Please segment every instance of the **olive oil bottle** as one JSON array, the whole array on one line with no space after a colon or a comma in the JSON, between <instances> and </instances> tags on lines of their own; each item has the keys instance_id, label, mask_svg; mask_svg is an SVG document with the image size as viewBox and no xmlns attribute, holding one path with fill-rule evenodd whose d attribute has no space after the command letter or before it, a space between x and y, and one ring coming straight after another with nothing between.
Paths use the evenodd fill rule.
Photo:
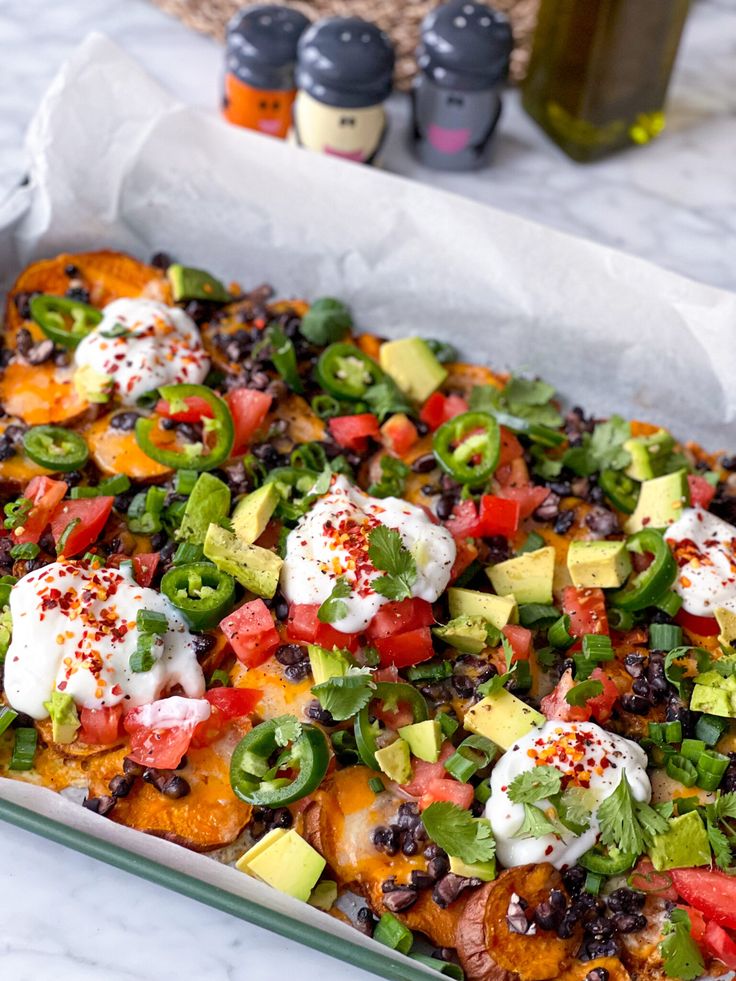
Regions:
<instances>
[{"instance_id":1,"label":"olive oil bottle","mask_svg":"<svg viewBox=\"0 0 736 981\"><path fill-rule=\"evenodd\" d=\"M591 161L628 146L645 144L659 134L665 126L664 107L667 88L689 6L689 0L542 0L528 74L523 88L524 108L566 153L579 162Z\"/></svg>"}]
</instances>

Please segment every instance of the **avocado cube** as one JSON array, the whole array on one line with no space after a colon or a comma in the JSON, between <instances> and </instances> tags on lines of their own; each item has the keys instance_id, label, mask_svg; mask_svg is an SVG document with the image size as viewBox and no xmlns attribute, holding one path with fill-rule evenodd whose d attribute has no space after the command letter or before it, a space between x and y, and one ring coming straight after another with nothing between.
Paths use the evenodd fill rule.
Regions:
<instances>
[{"instance_id":1,"label":"avocado cube","mask_svg":"<svg viewBox=\"0 0 736 981\"><path fill-rule=\"evenodd\" d=\"M505 689L500 690L484 698L469 709L464 718L463 725L468 731L484 736L505 750L509 749L516 741L536 727L542 726L546 721L545 717Z\"/></svg>"},{"instance_id":2,"label":"avocado cube","mask_svg":"<svg viewBox=\"0 0 736 981\"><path fill-rule=\"evenodd\" d=\"M417 337L412 337L382 343L379 352L380 367L391 377L402 392L417 402L422 403L444 382L448 374L427 345L425 341Z\"/></svg>"},{"instance_id":3,"label":"avocado cube","mask_svg":"<svg viewBox=\"0 0 736 981\"><path fill-rule=\"evenodd\" d=\"M280 836L272 837L273 831L241 858L236 867L265 882L283 893L306 902L325 868L325 859L294 830L274 829L284 831Z\"/></svg>"},{"instance_id":4,"label":"avocado cube","mask_svg":"<svg viewBox=\"0 0 736 981\"><path fill-rule=\"evenodd\" d=\"M202 544L211 523L217 523L230 514L231 494L229 487L220 479L206 472L199 475L186 503L179 529L176 537L192 544Z\"/></svg>"},{"instance_id":5,"label":"avocado cube","mask_svg":"<svg viewBox=\"0 0 736 981\"><path fill-rule=\"evenodd\" d=\"M648 853L656 871L660 871L687 866L696 866L710 864L711 856L708 834L697 811L691 811L669 820L669 831L654 836L653 841Z\"/></svg>"},{"instance_id":6,"label":"avocado cube","mask_svg":"<svg viewBox=\"0 0 736 981\"><path fill-rule=\"evenodd\" d=\"M623 541L572 541L569 546L567 558L567 565L573 584L576 588L612 588L621 586L629 576L632 567L630 556Z\"/></svg>"},{"instance_id":7,"label":"avocado cube","mask_svg":"<svg viewBox=\"0 0 736 981\"><path fill-rule=\"evenodd\" d=\"M52 724L52 740L59 744L70 744L75 740L80 724L77 708L72 695L54 690L49 701L44 702L44 708L48 711Z\"/></svg>"},{"instance_id":8,"label":"avocado cube","mask_svg":"<svg viewBox=\"0 0 736 981\"><path fill-rule=\"evenodd\" d=\"M410 757L410 749L408 744L404 739L400 738L394 742L376 751L375 758L380 770L392 780L399 784L405 784L411 779L412 771Z\"/></svg>"},{"instance_id":9,"label":"avocado cube","mask_svg":"<svg viewBox=\"0 0 736 981\"><path fill-rule=\"evenodd\" d=\"M525 553L487 568L486 572L496 592L502 596L512 595L517 603L528 603L551 604L555 564L555 550L551 545L528 553Z\"/></svg>"},{"instance_id":10,"label":"avocado cube","mask_svg":"<svg viewBox=\"0 0 736 981\"><path fill-rule=\"evenodd\" d=\"M101 404L109 401L113 386L113 377L97 371L89 365L83 365L75 371L73 378L74 388L79 396L90 403Z\"/></svg>"},{"instance_id":11,"label":"avocado cube","mask_svg":"<svg viewBox=\"0 0 736 981\"><path fill-rule=\"evenodd\" d=\"M427 720L402 727L398 731L401 738L408 744L411 754L424 761L434 764L438 760L443 739L440 723L436 720Z\"/></svg>"},{"instance_id":12,"label":"avocado cube","mask_svg":"<svg viewBox=\"0 0 736 981\"><path fill-rule=\"evenodd\" d=\"M231 575L247 589L258 596L269 598L273 597L277 589L283 560L270 550L254 545L249 545L242 541L234 534L216 524L210 524L204 542L204 554L222 571Z\"/></svg>"},{"instance_id":13,"label":"avocado cube","mask_svg":"<svg viewBox=\"0 0 736 981\"><path fill-rule=\"evenodd\" d=\"M466 863L454 856L449 856L450 867L450 871L455 874L467 878L476 878L486 882L494 880L497 874L495 857L487 862Z\"/></svg>"},{"instance_id":14,"label":"avocado cube","mask_svg":"<svg viewBox=\"0 0 736 981\"><path fill-rule=\"evenodd\" d=\"M445 625L433 628L433 634L446 643L462 653L473 654L479 654L488 644L488 622L481 616L460 616L454 618Z\"/></svg>"},{"instance_id":15,"label":"avocado cube","mask_svg":"<svg viewBox=\"0 0 736 981\"><path fill-rule=\"evenodd\" d=\"M173 299L177 302L193 300L227 303L233 298L222 283L206 271L191 267L186 267L180 264L171 264L166 271L171 286Z\"/></svg>"},{"instance_id":16,"label":"avocado cube","mask_svg":"<svg viewBox=\"0 0 736 981\"><path fill-rule=\"evenodd\" d=\"M266 483L261 487L240 499L237 503L232 515L232 525L235 533L245 544L253 544L263 533L279 501L279 495L274 483Z\"/></svg>"},{"instance_id":17,"label":"avocado cube","mask_svg":"<svg viewBox=\"0 0 736 981\"><path fill-rule=\"evenodd\" d=\"M350 665L344 654L338 650L330 651L317 645L308 644L308 653L310 665L315 682L315 686L326 682L332 678L345 676Z\"/></svg>"},{"instance_id":18,"label":"avocado cube","mask_svg":"<svg viewBox=\"0 0 736 981\"><path fill-rule=\"evenodd\" d=\"M674 447L674 440L670 433L661 428L647 436L640 436L634 437L624 442L623 447L631 455L631 462L625 471L626 475L637 481L649 480L661 475L664 463Z\"/></svg>"},{"instance_id":19,"label":"avocado cube","mask_svg":"<svg viewBox=\"0 0 736 981\"><path fill-rule=\"evenodd\" d=\"M337 883L331 880L324 880L316 885L311 894L308 901L310 905L327 912L333 907L337 899L338 893Z\"/></svg>"},{"instance_id":20,"label":"avocado cube","mask_svg":"<svg viewBox=\"0 0 736 981\"><path fill-rule=\"evenodd\" d=\"M518 608L514 596L501 596L458 587L449 587L448 594L449 610L451 617L470 616L481 616L499 630L510 623L516 623L518 619Z\"/></svg>"},{"instance_id":21,"label":"avocado cube","mask_svg":"<svg viewBox=\"0 0 736 981\"><path fill-rule=\"evenodd\" d=\"M736 612L719 606L714 613L716 619L721 632L718 637L719 643L726 647L732 647L736 646Z\"/></svg>"},{"instance_id":22,"label":"avocado cube","mask_svg":"<svg viewBox=\"0 0 736 981\"><path fill-rule=\"evenodd\" d=\"M712 687L707 685L695 684L693 690L690 705L690 710L727 718L736 717L736 697L732 689Z\"/></svg>"},{"instance_id":23,"label":"avocado cube","mask_svg":"<svg viewBox=\"0 0 736 981\"><path fill-rule=\"evenodd\" d=\"M689 505L690 500L686 469L682 469L671 473L645 481L641 485L636 508L626 521L624 527L627 534L633 534L645 528L663 528L675 522L682 514L683 509Z\"/></svg>"},{"instance_id":24,"label":"avocado cube","mask_svg":"<svg viewBox=\"0 0 736 981\"><path fill-rule=\"evenodd\" d=\"M268 832L237 860L235 867L242 872L249 873L249 867L250 861L267 850L270 846L286 834L286 829L280 828L276 828Z\"/></svg>"}]
</instances>

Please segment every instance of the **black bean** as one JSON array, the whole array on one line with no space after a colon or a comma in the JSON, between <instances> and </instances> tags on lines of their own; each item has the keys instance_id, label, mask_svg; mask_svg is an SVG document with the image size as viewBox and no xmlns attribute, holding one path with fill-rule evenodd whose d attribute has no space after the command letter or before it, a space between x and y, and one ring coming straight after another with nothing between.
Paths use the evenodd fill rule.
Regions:
<instances>
[{"instance_id":1,"label":"black bean","mask_svg":"<svg viewBox=\"0 0 736 981\"><path fill-rule=\"evenodd\" d=\"M332 727L337 724L330 712L323 708L318 700L314 699L305 707L305 716L310 719L326 727Z\"/></svg>"},{"instance_id":2,"label":"black bean","mask_svg":"<svg viewBox=\"0 0 736 981\"><path fill-rule=\"evenodd\" d=\"M724 793L728 793L736 791L736 753L731 753L729 754L730 761L723 776L720 789Z\"/></svg>"},{"instance_id":3,"label":"black bean","mask_svg":"<svg viewBox=\"0 0 736 981\"><path fill-rule=\"evenodd\" d=\"M252 454L267 467L272 468L278 466L281 461L280 453L269 443L261 443L253 446L251 449Z\"/></svg>"},{"instance_id":4,"label":"black bean","mask_svg":"<svg viewBox=\"0 0 736 981\"><path fill-rule=\"evenodd\" d=\"M555 522L554 527L555 534L563 535L569 531L573 524L575 519L575 513L574 509L564 511L560 511Z\"/></svg>"},{"instance_id":5,"label":"black bean","mask_svg":"<svg viewBox=\"0 0 736 981\"><path fill-rule=\"evenodd\" d=\"M398 811L398 816L395 824L402 829L406 829L413 828L420 823L420 817L417 804L407 802L400 805Z\"/></svg>"},{"instance_id":6,"label":"black bean","mask_svg":"<svg viewBox=\"0 0 736 981\"><path fill-rule=\"evenodd\" d=\"M467 889L480 884L480 880L467 878L456 875L453 873L449 873L434 884L432 895L433 901L441 908L446 908L456 901L460 894Z\"/></svg>"},{"instance_id":7,"label":"black bean","mask_svg":"<svg viewBox=\"0 0 736 981\"><path fill-rule=\"evenodd\" d=\"M560 496L552 492L547 497L539 507L534 511L534 516L537 520L544 521L551 521L556 519L560 512L559 508L560 500Z\"/></svg>"},{"instance_id":8,"label":"black bean","mask_svg":"<svg viewBox=\"0 0 736 981\"><path fill-rule=\"evenodd\" d=\"M736 470L736 456L723 456L720 462L722 467L727 470L732 471Z\"/></svg>"},{"instance_id":9,"label":"black bean","mask_svg":"<svg viewBox=\"0 0 736 981\"><path fill-rule=\"evenodd\" d=\"M285 666L298 664L308 658L307 650L299 645L295 644L286 644L279 647L275 654L276 660L281 664Z\"/></svg>"},{"instance_id":10,"label":"black bean","mask_svg":"<svg viewBox=\"0 0 736 981\"><path fill-rule=\"evenodd\" d=\"M193 635L192 645L197 656L201 657L208 653L213 649L217 642L215 636L211 634L203 633Z\"/></svg>"},{"instance_id":11,"label":"black bean","mask_svg":"<svg viewBox=\"0 0 736 981\"><path fill-rule=\"evenodd\" d=\"M453 494L443 494L438 500L436 504L436 513L438 518L443 521L448 520L452 514L456 501L456 496Z\"/></svg>"},{"instance_id":12,"label":"black bean","mask_svg":"<svg viewBox=\"0 0 736 981\"><path fill-rule=\"evenodd\" d=\"M607 904L610 910L615 913L624 912L631 912L640 910L645 904L645 894L623 887L613 891L607 898Z\"/></svg>"},{"instance_id":13,"label":"black bean","mask_svg":"<svg viewBox=\"0 0 736 981\"><path fill-rule=\"evenodd\" d=\"M644 671L646 660L645 656L641 654L631 652L625 655L624 661L624 665L629 675L635 678L639 678Z\"/></svg>"},{"instance_id":14,"label":"black bean","mask_svg":"<svg viewBox=\"0 0 736 981\"><path fill-rule=\"evenodd\" d=\"M311 667L308 659L285 667L284 672L284 677L290 681L296 683L301 681L308 677L311 671Z\"/></svg>"},{"instance_id":15,"label":"black bean","mask_svg":"<svg viewBox=\"0 0 736 981\"><path fill-rule=\"evenodd\" d=\"M372 842L377 850L385 853L390 856L398 854L399 848L399 836L397 832L394 828L383 826L379 826L373 830L371 838Z\"/></svg>"},{"instance_id":16,"label":"black bean","mask_svg":"<svg viewBox=\"0 0 736 981\"><path fill-rule=\"evenodd\" d=\"M109 788L113 797L118 798L123 797L127 797L134 785L135 777L131 775L117 775L110 780Z\"/></svg>"},{"instance_id":17,"label":"black bean","mask_svg":"<svg viewBox=\"0 0 736 981\"><path fill-rule=\"evenodd\" d=\"M402 836L401 841L401 850L404 855L410 857L418 853L419 849L419 845L418 844L411 835L411 832L406 831Z\"/></svg>"},{"instance_id":18,"label":"black bean","mask_svg":"<svg viewBox=\"0 0 736 981\"><path fill-rule=\"evenodd\" d=\"M132 760L127 756L123 761L123 770L125 775L136 777L142 777L144 772L144 767L138 763Z\"/></svg>"},{"instance_id":19,"label":"black bean","mask_svg":"<svg viewBox=\"0 0 736 981\"><path fill-rule=\"evenodd\" d=\"M609 971L603 967L599 967L591 970L586 976L585 981L609 981Z\"/></svg>"},{"instance_id":20,"label":"black bean","mask_svg":"<svg viewBox=\"0 0 736 981\"><path fill-rule=\"evenodd\" d=\"M649 699L650 697L650 688L648 680L644 677L639 677L634 680L632 684L632 691L637 695Z\"/></svg>"},{"instance_id":21,"label":"black bean","mask_svg":"<svg viewBox=\"0 0 736 981\"><path fill-rule=\"evenodd\" d=\"M275 808L272 814L271 825L272 828L276 828L287 829L291 827L293 823L293 818L291 813L287 807Z\"/></svg>"},{"instance_id":22,"label":"black bean","mask_svg":"<svg viewBox=\"0 0 736 981\"><path fill-rule=\"evenodd\" d=\"M386 895L383 900L383 904L390 912L395 913L408 909L418 900L418 891L410 888L405 888L400 890L396 890Z\"/></svg>"},{"instance_id":23,"label":"black bean","mask_svg":"<svg viewBox=\"0 0 736 981\"><path fill-rule=\"evenodd\" d=\"M619 913L613 918L616 929L620 933L626 934L639 931L645 928L647 924L647 919L642 913Z\"/></svg>"},{"instance_id":24,"label":"black bean","mask_svg":"<svg viewBox=\"0 0 736 981\"><path fill-rule=\"evenodd\" d=\"M586 924L586 930L589 934L597 939L606 938L612 936L615 931L614 921L610 918L606 917L602 917L597 919L592 920Z\"/></svg>"},{"instance_id":25,"label":"black bean","mask_svg":"<svg viewBox=\"0 0 736 981\"><path fill-rule=\"evenodd\" d=\"M362 933L368 936L372 936L378 920L369 907L365 906L360 908L357 912L356 917L356 928Z\"/></svg>"},{"instance_id":26,"label":"black bean","mask_svg":"<svg viewBox=\"0 0 736 981\"><path fill-rule=\"evenodd\" d=\"M548 485L552 492L561 497L570 496L572 492L572 487L570 481L551 481Z\"/></svg>"},{"instance_id":27,"label":"black bean","mask_svg":"<svg viewBox=\"0 0 736 981\"><path fill-rule=\"evenodd\" d=\"M54 354L54 344L50 339L46 339L34 345L26 355L26 359L29 364L36 366L43 364L53 358Z\"/></svg>"},{"instance_id":28,"label":"black bean","mask_svg":"<svg viewBox=\"0 0 736 981\"><path fill-rule=\"evenodd\" d=\"M11 458L16 455L16 450L11 441L3 434L0 438L0 462Z\"/></svg>"},{"instance_id":29,"label":"black bean","mask_svg":"<svg viewBox=\"0 0 736 981\"><path fill-rule=\"evenodd\" d=\"M30 302L33 297L38 295L38 291L34 291L30 292L26 291L21 291L15 295L14 300L19 316L26 320L30 319Z\"/></svg>"},{"instance_id":30,"label":"black bean","mask_svg":"<svg viewBox=\"0 0 736 981\"><path fill-rule=\"evenodd\" d=\"M422 420L415 421L415 427L419 436L425 436L429 431L429 427L427 423Z\"/></svg>"},{"instance_id":31,"label":"black bean","mask_svg":"<svg viewBox=\"0 0 736 981\"><path fill-rule=\"evenodd\" d=\"M437 857L446 858L448 857L446 852L434 843L430 843L425 850L425 856L429 859L433 859Z\"/></svg>"},{"instance_id":32,"label":"black bean","mask_svg":"<svg viewBox=\"0 0 736 981\"><path fill-rule=\"evenodd\" d=\"M605 537L617 533L620 529L618 518L612 511L600 505L595 505L585 517L585 523L590 530L600 537Z\"/></svg>"},{"instance_id":33,"label":"black bean","mask_svg":"<svg viewBox=\"0 0 736 981\"><path fill-rule=\"evenodd\" d=\"M664 655L660 652L653 652L650 656L647 671L648 680L652 691L661 695L668 690L668 682L665 674L664 663Z\"/></svg>"},{"instance_id":34,"label":"black bean","mask_svg":"<svg viewBox=\"0 0 736 981\"><path fill-rule=\"evenodd\" d=\"M116 802L116 798L112 796L102 796L91 798L85 798L82 803L84 807L102 816L104 816L112 810Z\"/></svg>"},{"instance_id":35,"label":"black bean","mask_svg":"<svg viewBox=\"0 0 736 981\"><path fill-rule=\"evenodd\" d=\"M113 416L109 424L112 429L120 431L131 431L135 428L137 420L141 417L137 412L131 411L119 413Z\"/></svg>"},{"instance_id":36,"label":"black bean","mask_svg":"<svg viewBox=\"0 0 736 981\"><path fill-rule=\"evenodd\" d=\"M165 270L171 265L171 257L166 251L158 251L153 254L150 260L150 264L155 268Z\"/></svg>"},{"instance_id":37,"label":"black bean","mask_svg":"<svg viewBox=\"0 0 736 981\"><path fill-rule=\"evenodd\" d=\"M557 928L557 934L560 939L568 939L572 937L577 927L579 919L570 909L564 915Z\"/></svg>"},{"instance_id":38,"label":"black bean","mask_svg":"<svg viewBox=\"0 0 736 981\"><path fill-rule=\"evenodd\" d=\"M650 705L649 700L636 694L625 693L620 698L620 703L622 708L626 711L639 715L645 714L649 711Z\"/></svg>"},{"instance_id":39,"label":"black bean","mask_svg":"<svg viewBox=\"0 0 736 981\"><path fill-rule=\"evenodd\" d=\"M80 271L76 265L70 263L65 266L64 271L65 275L70 278L76 278L80 276Z\"/></svg>"},{"instance_id":40,"label":"black bean","mask_svg":"<svg viewBox=\"0 0 736 981\"><path fill-rule=\"evenodd\" d=\"M560 923L566 907L566 902L564 894L560 890L552 889L548 899L538 904L534 912L534 920L540 928L550 930L555 929Z\"/></svg>"},{"instance_id":41,"label":"black bean","mask_svg":"<svg viewBox=\"0 0 736 981\"><path fill-rule=\"evenodd\" d=\"M437 881L449 872L450 867L448 857L438 856L428 860L427 870L427 874L431 876L433 881ZM427 848L424 853L427 854L428 850Z\"/></svg>"},{"instance_id":42,"label":"black bean","mask_svg":"<svg viewBox=\"0 0 736 981\"><path fill-rule=\"evenodd\" d=\"M188 756L184 755L175 769L178 771L180 771L186 768L188 764Z\"/></svg>"},{"instance_id":43,"label":"black bean","mask_svg":"<svg viewBox=\"0 0 736 981\"><path fill-rule=\"evenodd\" d=\"M424 889L429 888L435 883L435 877L428 872L426 872L419 870L414 870L411 872L410 879L411 885L416 889Z\"/></svg>"},{"instance_id":44,"label":"black bean","mask_svg":"<svg viewBox=\"0 0 736 981\"><path fill-rule=\"evenodd\" d=\"M581 949L578 955L580 960L586 961L604 957L615 957L619 955L621 950L620 943L613 937L599 940L592 939L586 942Z\"/></svg>"},{"instance_id":45,"label":"black bean","mask_svg":"<svg viewBox=\"0 0 736 981\"><path fill-rule=\"evenodd\" d=\"M412 463L411 468L413 472L422 474L430 472L437 466L436 459L433 453L428 453L419 457Z\"/></svg>"},{"instance_id":46,"label":"black bean","mask_svg":"<svg viewBox=\"0 0 736 981\"><path fill-rule=\"evenodd\" d=\"M583 888L587 875L586 871L579 866L575 866L564 871L562 876L565 887L571 895L577 895Z\"/></svg>"},{"instance_id":47,"label":"black bean","mask_svg":"<svg viewBox=\"0 0 736 981\"><path fill-rule=\"evenodd\" d=\"M167 779L161 788L161 792L167 797L173 799L178 799L188 795L191 790L190 784L182 777L175 775Z\"/></svg>"},{"instance_id":48,"label":"black bean","mask_svg":"<svg viewBox=\"0 0 736 981\"><path fill-rule=\"evenodd\" d=\"M656 609L651 613L650 620L651 623L663 623L668 624L672 622L672 617L663 610Z\"/></svg>"},{"instance_id":49,"label":"black bean","mask_svg":"<svg viewBox=\"0 0 736 981\"><path fill-rule=\"evenodd\" d=\"M489 552L488 558L490 563L494 564L502 562L506 560L510 557L510 545L508 539L503 536L498 535L496 536L490 536L485 539Z\"/></svg>"},{"instance_id":50,"label":"black bean","mask_svg":"<svg viewBox=\"0 0 736 981\"><path fill-rule=\"evenodd\" d=\"M27 328L20 328L16 334L16 351L24 358L28 355L33 345L33 338L30 332Z\"/></svg>"},{"instance_id":51,"label":"black bean","mask_svg":"<svg viewBox=\"0 0 736 981\"><path fill-rule=\"evenodd\" d=\"M65 297L78 302L89 304L90 300L90 294L88 290L82 286L72 286L65 291Z\"/></svg>"}]
</instances>

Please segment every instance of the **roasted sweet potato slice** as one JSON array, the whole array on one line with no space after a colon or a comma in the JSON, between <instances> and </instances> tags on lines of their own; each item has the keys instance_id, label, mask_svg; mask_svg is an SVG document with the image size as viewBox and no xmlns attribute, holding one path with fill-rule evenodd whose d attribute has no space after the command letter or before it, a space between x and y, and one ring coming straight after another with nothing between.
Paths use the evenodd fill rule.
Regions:
<instances>
[{"instance_id":1,"label":"roasted sweet potato slice","mask_svg":"<svg viewBox=\"0 0 736 981\"><path fill-rule=\"evenodd\" d=\"M504 374L497 374L483 365L454 362L445 366L448 372L448 377L443 384L443 388L457 392L467 397L475 385L490 385L497 388L503 388L508 377Z\"/></svg>"},{"instance_id":2,"label":"roasted sweet potato slice","mask_svg":"<svg viewBox=\"0 0 736 981\"><path fill-rule=\"evenodd\" d=\"M457 951L469 981L503 981L511 975L516 975L523 981L548 981L559 977L568 967L580 942L579 933L564 941L553 933L540 930L531 935L513 932L509 927L507 916L512 895L520 896L532 907L547 898L552 888L564 890L560 873L547 863L537 865L520 866L503 872L497 879L471 894L457 930Z\"/></svg>"},{"instance_id":3,"label":"roasted sweet potato slice","mask_svg":"<svg viewBox=\"0 0 736 981\"><path fill-rule=\"evenodd\" d=\"M0 404L8 415L19 417L27 424L32 425L68 423L80 417L90 406L77 392L72 381L73 373L70 368L61 368L49 363L35 366L15 361L7 366L0 377Z\"/></svg>"},{"instance_id":4,"label":"roasted sweet potato slice","mask_svg":"<svg viewBox=\"0 0 736 981\"><path fill-rule=\"evenodd\" d=\"M371 839L372 830L378 826L394 823L401 800L387 792L376 795L367 784L376 773L365 767L355 766L335 772L328 783L315 796L303 814L305 838L324 856L340 883L364 895L378 916L386 911L382 883L394 876L399 884L408 882L412 870L426 870L426 860L420 855L409 857L403 855L389 856L375 848ZM455 946L455 933L465 907L467 892L448 908L443 910L433 902L430 890L422 890L415 904L397 916L411 929L425 933L437 946L450 947Z\"/></svg>"},{"instance_id":5,"label":"roasted sweet potato slice","mask_svg":"<svg viewBox=\"0 0 736 981\"><path fill-rule=\"evenodd\" d=\"M13 490L28 483L34 476L47 474L51 472L32 461L21 451L7 459L0 461L0 485ZM0 434L4 433L8 426L16 424L19 420L11 418L0 420Z\"/></svg>"},{"instance_id":6,"label":"roasted sweet potato slice","mask_svg":"<svg viewBox=\"0 0 736 981\"><path fill-rule=\"evenodd\" d=\"M138 445L133 431L125 431L111 427L110 422L117 413L113 412L102 417L91 424L83 433L87 441L92 458L102 472L110 475L124 474L133 479L141 481L146 480L154 481L163 478L172 471L147 456Z\"/></svg>"},{"instance_id":7,"label":"roasted sweet potato slice","mask_svg":"<svg viewBox=\"0 0 736 981\"><path fill-rule=\"evenodd\" d=\"M272 657L259 667L249 669L240 662L236 662L231 671L231 682L236 687L254 688L263 692L258 708L258 712L265 720L284 714L292 714L301 720L305 719L305 708L314 698L310 690L313 683L311 676L300 682L292 682L284 674L284 668Z\"/></svg>"},{"instance_id":8,"label":"roasted sweet potato slice","mask_svg":"<svg viewBox=\"0 0 736 981\"><path fill-rule=\"evenodd\" d=\"M325 423L314 414L308 403L300 396L291 393L285 398L281 399L276 409L268 418L272 421L282 421L286 423L286 430L284 436L275 443L279 451L286 451L296 444L322 440L325 436Z\"/></svg>"}]
</instances>

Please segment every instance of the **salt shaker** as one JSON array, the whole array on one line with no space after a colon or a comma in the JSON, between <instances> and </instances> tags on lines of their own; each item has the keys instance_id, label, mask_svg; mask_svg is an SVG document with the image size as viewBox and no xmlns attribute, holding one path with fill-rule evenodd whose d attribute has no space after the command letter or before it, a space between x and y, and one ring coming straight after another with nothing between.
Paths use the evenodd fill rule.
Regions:
<instances>
[{"instance_id":1,"label":"salt shaker","mask_svg":"<svg viewBox=\"0 0 736 981\"><path fill-rule=\"evenodd\" d=\"M375 25L357 17L331 17L312 25L301 37L298 48L296 75L298 91L294 106L294 140L304 147L365 164L375 164L385 138L387 123L383 103L391 92L394 61L394 52L388 36Z\"/></svg>"},{"instance_id":2,"label":"salt shaker","mask_svg":"<svg viewBox=\"0 0 736 981\"><path fill-rule=\"evenodd\" d=\"M291 110L295 95L294 69L298 41L310 21L298 11L280 6L263 4L245 8L236 13L228 23L226 49L226 72L224 82L223 113L226 119L234 124L280 138L285 138L291 125Z\"/></svg>"},{"instance_id":3,"label":"salt shaker","mask_svg":"<svg viewBox=\"0 0 736 981\"><path fill-rule=\"evenodd\" d=\"M412 90L413 116L412 144L419 161L435 169L458 171L477 169L487 163L490 154L491 138L501 113L500 89L507 75L512 43L511 27L503 15L474 0L453 0L430 11L423 21L417 59L420 70Z\"/></svg>"}]
</instances>

